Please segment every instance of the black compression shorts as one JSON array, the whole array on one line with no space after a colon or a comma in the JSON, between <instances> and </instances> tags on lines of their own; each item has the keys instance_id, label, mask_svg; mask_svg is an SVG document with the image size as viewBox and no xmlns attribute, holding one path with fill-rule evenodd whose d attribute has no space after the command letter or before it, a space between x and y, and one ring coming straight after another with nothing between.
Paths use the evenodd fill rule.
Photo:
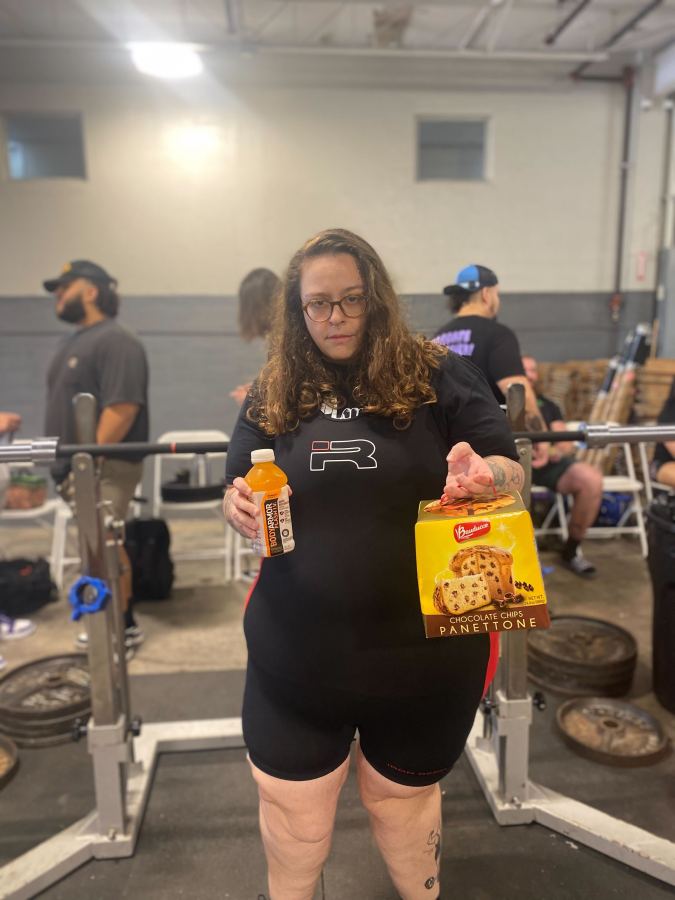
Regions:
<instances>
[{"instance_id":1,"label":"black compression shorts","mask_svg":"<svg viewBox=\"0 0 675 900\"><path fill-rule=\"evenodd\" d=\"M569 455L563 457L557 461L548 463L541 467L532 470L532 481L535 485L546 488L552 491L556 491L559 480L565 473L576 461L573 455Z\"/></svg>"},{"instance_id":2,"label":"black compression shorts","mask_svg":"<svg viewBox=\"0 0 675 900\"><path fill-rule=\"evenodd\" d=\"M287 780L308 780L328 774L342 764L348 756L357 728L362 752L370 764L385 777L400 784L418 786L433 784L448 774L461 753L472 725L481 694L482 684L447 692L446 696L391 698L379 698L323 688L303 689L302 685L285 681L263 671L249 660L242 715L244 737L252 763L266 773Z\"/></svg>"}]
</instances>

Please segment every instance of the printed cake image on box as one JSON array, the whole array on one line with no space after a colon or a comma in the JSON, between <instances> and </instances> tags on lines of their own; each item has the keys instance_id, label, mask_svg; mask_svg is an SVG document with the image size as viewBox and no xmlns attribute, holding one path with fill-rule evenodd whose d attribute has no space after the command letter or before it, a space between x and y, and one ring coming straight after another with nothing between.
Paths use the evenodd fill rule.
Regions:
<instances>
[{"instance_id":1,"label":"printed cake image on box","mask_svg":"<svg viewBox=\"0 0 675 900\"><path fill-rule=\"evenodd\" d=\"M550 624L544 587L530 515L517 493L501 493L494 495L447 502L441 500L421 502L415 532L418 581L421 608L427 637L448 637L491 632L547 628Z\"/></svg>"}]
</instances>

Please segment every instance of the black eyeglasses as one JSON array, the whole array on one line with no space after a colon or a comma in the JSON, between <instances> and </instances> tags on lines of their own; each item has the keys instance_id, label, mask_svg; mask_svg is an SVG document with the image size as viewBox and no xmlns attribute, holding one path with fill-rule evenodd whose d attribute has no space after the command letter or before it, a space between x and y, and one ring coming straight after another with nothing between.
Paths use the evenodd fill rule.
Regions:
<instances>
[{"instance_id":1,"label":"black eyeglasses","mask_svg":"<svg viewBox=\"0 0 675 900\"><path fill-rule=\"evenodd\" d=\"M319 323L328 321L331 318L334 306L338 306L343 314L349 318L356 318L361 317L365 313L367 305L367 297L362 295L349 295L337 301L333 301L322 299L311 300L304 304L302 309L312 321Z\"/></svg>"}]
</instances>

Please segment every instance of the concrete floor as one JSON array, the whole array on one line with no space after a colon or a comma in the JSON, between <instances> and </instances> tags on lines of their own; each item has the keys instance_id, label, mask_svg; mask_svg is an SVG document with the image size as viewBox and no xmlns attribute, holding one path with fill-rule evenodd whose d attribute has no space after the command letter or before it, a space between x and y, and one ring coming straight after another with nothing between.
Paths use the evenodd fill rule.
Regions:
<instances>
[{"instance_id":1,"label":"concrete floor","mask_svg":"<svg viewBox=\"0 0 675 900\"><path fill-rule=\"evenodd\" d=\"M251 582L224 586L222 561L177 561L175 568L176 577L170 601L144 602L135 607L136 617L146 636L146 641L129 665L130 674L151 674L185 671L205 671L239 669L246 667L246 651L241 624L243 605ZM45 606L32 617L38 630L28 639L0 644L0 652L11 666L44 656L74 652L74 640L83 624L71 622L66 595L68 584L79 576L72 566L67 572L67 584L60 602ZM219 549L223 529L217 522L200 520L171 522L173 552L189 552L190 547ZM0 555L7 557L45 555L49 553L49 535L40 529L14 526L11 530L3 525L0 529ZM75 555L74 529L69 537Z\"/></svg>"},{"instance_id":2,"label":"concrete floor","mask_svg":"<svg viewBox=\"0 0 675 900\"><path fill-rule=\"evenodd\" d=\"M137 852L131 860L88 864L43 894L54 900L106 900L119 897L252 899L265 889L254 796L241 750L162 756ZM444 883L467 900L618 898L649 900L673 895L674 890L539 826L500 827L495 823L465 759L444 782L445 838ZM237 715L246 656L240 619L248 583L223 587L220 563L178 563L176 587L170 601L140 604L136 613L148 639L130 664L133 709L149 721ZM549 693L547 711L534 717L530 766L533 780L675 841L675 757L641 769L620 769L587 761L564 746L553 725L558 698ZM589 541L585 554L597 564L600 576L593 582L582 581L557 565L555 553L542 552L542 565L555 567L545 580L552 611L610 618L634 633L639 645L639 662L629 700L652 712L675 741L675 717L661 708L650 691L651 593L646 567L633 540ZM91 771L84 743L23 753L18 775L0 794L0 865L87 813L92 806ZM392 900L396 896L370 837L352 777L341 799L334 848L317 896L329 900ZM37 633L24 640L0 645L11 667L46 655L72 651L77 626L70 621L64 599L36 613ZM45 536L32 529L1 529L0 551L9 556L46 553ZM175 551L220 540L216 525L180 522L172 525Z\"/></svg>"}]
</instances>

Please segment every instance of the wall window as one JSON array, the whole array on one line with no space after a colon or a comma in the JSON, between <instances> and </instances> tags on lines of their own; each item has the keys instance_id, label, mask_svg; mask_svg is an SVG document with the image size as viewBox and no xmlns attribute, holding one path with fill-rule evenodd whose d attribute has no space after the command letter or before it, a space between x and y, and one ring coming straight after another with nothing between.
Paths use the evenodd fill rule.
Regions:
<instances>
[{"instance_id":1,"label":"wall window","mask_svg":"<svg viewBox=\"0 0 675 900\"><path fill-rule=\"evenodd\" d=\"M4 116L9 175L14 180L67 177L65 178L86 178L81 118L77 115L8 114Z\"/></svg>"},{"instance_id":2,"label":"wall window","mask_svg":"<svg viewBox=\"0 0 675 900\"><path fill-rule=\"evenodd\" d=\"M485 148L487 123L482 120L419 120L417 124L417 180L432 180L443 179L447 180L478 181L485 179Z\"/></svg>"}]
</instances>

